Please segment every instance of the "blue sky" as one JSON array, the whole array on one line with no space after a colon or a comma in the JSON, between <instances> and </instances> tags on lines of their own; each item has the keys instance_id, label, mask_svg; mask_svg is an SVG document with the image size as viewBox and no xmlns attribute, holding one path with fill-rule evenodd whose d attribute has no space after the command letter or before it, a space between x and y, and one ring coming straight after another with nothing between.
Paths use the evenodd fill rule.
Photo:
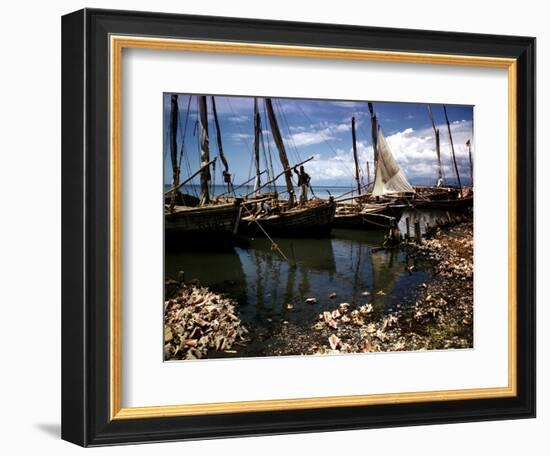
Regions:
<instances>
[{"instance_id":1,"label":"blue sky","mask_svg":"<svg viewBox=\"0 0 550 456\"><path fill-rule=\"evenodd\" d=\"M367 102L276 98L273 102L290 163L295 163L311 156L316 157L305 165L307 172L312 176L312 186L354 186L354 165L352 151L351 118L355 115L358 153L362 179L366 182L366 161L371 162L371 177L372 173L372 149L370 131L370 118ZM411 182L419 184L435 182L437 172L434 136L426 104L418 103L404 103L372 102L381 126L396 159ZM253 176L252 159L254 130L253 121L253 97L215 96L223 146L236 185ZM471 184L466 140L473 139L473 106L447 105L457 160L463 184ZM178 151L182 143L182 133L189 108L184 147L186 160L182 163L182 180L188 173L187 168L194 172L199 168L199 158L197 122L197 97L180 94L178 100L180 115L180 126L178 134ZM451 160L449 139L442 105L431 105L436 124L440 130L442 158L445 176L449 182L454 181L454 171ZM169 138L170 94L164 94L164 141L165 183L171 183L170 145ZM275 173L282 170L275 145L272 140L269 125L265 116L263 98L258 98L264 134L265 150L270 149ZM210 96L208 98L210 149L211 158L218 155ZM221 184L221 161L217 160L215 183ZM262 170L266 165L262 157Z\"/></svg>"}]
</instances>

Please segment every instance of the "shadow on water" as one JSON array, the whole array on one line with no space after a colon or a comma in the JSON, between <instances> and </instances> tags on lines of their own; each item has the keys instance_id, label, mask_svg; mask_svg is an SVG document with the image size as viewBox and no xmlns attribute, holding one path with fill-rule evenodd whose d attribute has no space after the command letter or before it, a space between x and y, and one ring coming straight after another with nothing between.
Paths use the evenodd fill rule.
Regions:
<instances>
[{"instance_id":1,"label":"shadow on water","mask_svg":"<svg viewBox=\"0 0 550 456\"><path fill-rule=\"evenodd\" d=\"M286 321L307 331L322 311L334 309L339 303L347 302L353 305L372 304L376 313L382 315L398 308L405 308L414 305L414 291L428 276L426 265L417 264L412 275L405 268L409 261L404 252L398 249L381 249L385 232L334 229L331 237L314 239L304 238L275 238L276 243L290 261L284 260L272 247L271 243L265 238L250 239L237 245L212 248L207 245L194 244L190 247L167 251L165 257L165 276L174 278L180 270L185 271L186 282L197 278L202 285L227 295L237 300L240 317L250 330L253 340L240 350L239 356L254 356L262 352L262 345L278 332ZM306 298L316 298L316 304L306 304Z\"/></svg>"}]
</instances>

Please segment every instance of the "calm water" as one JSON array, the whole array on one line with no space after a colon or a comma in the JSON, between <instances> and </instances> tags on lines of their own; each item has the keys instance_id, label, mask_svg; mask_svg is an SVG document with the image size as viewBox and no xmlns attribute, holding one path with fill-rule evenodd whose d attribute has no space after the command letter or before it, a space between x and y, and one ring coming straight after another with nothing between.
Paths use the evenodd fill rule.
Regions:
<instances>
[{"instance_id":1,"label":"calm water","mask_svg":"<svg viewBox=\"0 0 550 456\"><path fill-rule=\"evenodd\" d=\"M244 244L214 251L195 245L192 251L166 252L166 276L175 278L179 270L185 271L186 280L199 279L200 283L237 300L240 317L252 330L252 334L260 334L264 340L275 335L285 321L308 330L322 310L332 310L341 302L356 304L372 303L378 314L414 305L414 291L427 277L426 269L418 263L414 272L410 275L405 269L408 259L402 251L380 249L385 233L375 231L335 230L330 238L318 239L275 239L279 246L290 261L283 260L272 248L268 240L261 238L249 240ZM257 344L251 343L249 347L239 350L241 356L254 356ZM304 303L307 297L316 297L317 303L313 305ZM362 296L363 291L371 291L371 296ZM338 298L330 299L330 293L336 293ZM381 291L386 295L377 295Z\"/></svg>"}]
</instances>

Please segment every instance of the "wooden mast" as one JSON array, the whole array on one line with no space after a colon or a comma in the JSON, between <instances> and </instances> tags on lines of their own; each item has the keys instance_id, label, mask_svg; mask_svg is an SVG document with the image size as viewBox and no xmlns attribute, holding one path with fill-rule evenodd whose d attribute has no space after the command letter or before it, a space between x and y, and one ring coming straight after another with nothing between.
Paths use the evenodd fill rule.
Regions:
<instances>
[{"instance_id":1,"label":"wooden mast","mask_svg":"<svg viewBox=\"0 0 550 456\"><path fill-rule=\"evenodd\" d=\"M173 212L179 185L179 177L180 173L178 165L177 154L177 130L179 114L178 99L178 95L171 95L170 131L170 149L173 175L172 182L173 190L170 203L170 211Z\"/></svg>"},{"instance_id":2,"label":"wooden mast","mask_svg":"<svg viewBox=\"0 0 550 456\"><path fill-rule=\"evenodd\" d=\"M368 104L368 108L370 112L371 120L371 133L373 150L374 170L374 174L376 177L376 171L378 163L378 152L377 148L378 138L377 136L378 132L378 126L377 117L373 109L373 105L370 101Z\"/></svg>"},{"instance_id":3,"label":"wooden mast","mask_svg":"<svg viewBox=\"0 0 550 456\"><path fill-rule=\"evenodd\" d=\"M468 147L469 157L470 170L471 180L471 184L473 188L473 165L472 156L471 145L471 141L469 138L466 143L467 147Z\"/></svg>"},{"instance_id":4,"label":"wooden mast","mask_svg":"<svg viewBox=\"0 0 550 456\"><path fill-rule=\"evenodd\" d=\"M353 151L355 167L355 177L357 188L358 195L361 195L361 186L359 174L359 167L357 154L356 141L355 122L355 118L356 117L352 116L352 139Z\"/></svg>"},{"instance_id":5,"label":"wooden mast","mask_svg":"<svg viewBox=\"0 0 550 456\"><path fill-rule=\"evenodd\" d=\"M451 130L446 108L446 106L443 106L447 126L450 140L453 162L457 178L459 189L462 190L462 187L456 159L454 147Z\"/></svg>"},{"instance_id":6,"label":"wooden mast","mask_svg":"<svg viewBox=\"0 0 550 456\"><path fill-rule=\"evenodd\" d=\"M201 172L200 182L201 188L201 196L200 205L210 204L209 186L210 176L210 171L209 166L205 166L210 161L209 156L209 143L208 130L207 107L206 96L198 96L200 139L200 150Z\"/></svg>"},{"instance_id":7,"label":"wooden mast","mask_svg":"<svg viewBox=\"0 0 550 456\"><path fill-rule=\"evenodd\" d=\"M221 134L221 130L219 124L217 113L216 105L214 95L211 98L212 105L212 109L215 123L216 131L216 136L219 155L224 167L223 175L224 181L227 185L228 192L231 192L232 183L231 182L231 175L229 172L229 168L228 163L223 150Z\"/></svg>"},{"instance_id":8,"label":"wooden mast","mask_svg":"<svg viewBox=\"0 0 550 456\"><path fill-rule=\"evenodd\" d=\"M260 179L261 172L260 169L260 130L261 132L260 116L258 108L258 101L256 97L254 97L254 158L256 173L254 184L254 188L255 196L259 196L261 184Z\"/></svg>"},{"instance_id":9,"label":"wooden mast","mask_svg":"<svg viewBox=\"0 0 550 456\"><path fill-rule=\"evenodd\" d=\"M371 181L370 176L370 165L368 159L366 162L367 181L367 185L370 185Z\"/></svg>"},{"instance_id":10,"label":"wooden mast","mask_svg":"<svg viewBox=\"0 0 550 456\"><path fill-rule=\"evenodd\" d=\"M436 151L438 166L438 179L437 181L438 185L443 182L443 175L441 162L440 139L440 130L436 127L433 116L432 110L430 105L428 105L428 111L432 126L435 135Z\"/></svg>"},{"instance_id":11,"label":"wooden mast","mask_svg":"<svg viewBox=\"0 0 550 456\"><path fill-rule=\"evenodd\" d=\"M280 159L284 172L286 185L289 196L288 201L288 207L291 208L294 206L295 202L294 189L292 181L292 174L291 170L282 138L274 112L271 99L266 97L265 104L274 141L278 149Z\"/></svg>"}]
</instances>

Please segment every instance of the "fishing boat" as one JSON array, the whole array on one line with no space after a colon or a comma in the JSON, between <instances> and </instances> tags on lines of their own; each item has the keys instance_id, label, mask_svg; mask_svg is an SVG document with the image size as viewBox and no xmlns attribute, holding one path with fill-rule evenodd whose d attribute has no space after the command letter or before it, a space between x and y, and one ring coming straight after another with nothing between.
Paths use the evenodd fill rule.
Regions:
<instances>
[{"instance_id":1,"label":"fishing boat","mask_svg":"<svg viewBox=\"0 0 550 456\"><path fill-rule=\"evenodd\" d=\"M294 185L292 181L292 169L297 166L313 159L313 156L292 168L289 163L284 142L279 127L271 98L264 98L264 104L273 139L277 148L280 162L283 172L262 185L260 181L260 162L259 153L260 129L258 107L258 99L254 100L255 135L254 148L254 159L256 175L253 198L242 203L244 211L239 230L243 233L253 235L292 237L301 236L322 236L330 233L336 209L336 204L332 197L327 200L316 198L297 204L295 196ZM279 199L277 194L268 196L262 195L261 189L284 176L288 199Z\"/></svg>"},{"instance_id":2,"label":"fishing boat","mask_svg":"<svg viewBox=\"0 0 550 456\"><path fill-rule=\"evenodd\" d=\"M199 117L198 122L200 133L200 160L201 166L199 170L180 183L180 164L183 153L183 140L179 159L177 148L177 138L179 109L178 104L178 95L172 95L171 102L170 129L171 161L173 173L172 189L165 193L165 232L167 240L186 240L191 237L204 237L213 240L222 236L234 235L237 231L242 212L241 200L237 199L229 203L217 201L210 196L209 188L210 178L210 166L215 162L217 157L211 160L209 146L207 101L205 96L198 96ZM200 182L201 194L199 198L181 193L180 188L198 175L200 175ZM218 134L218 151L225 168L224 176L228 176L231 183L227 163L221 145L221 137L217 120L214 97L212 97L212 104L214 108L215 123Z\"/></svg>"},{"instance_id":3,"label":"fishing boat","mask_svg":"<svg viewBox=\"0 0 550 456\"><path fill-rule=\"evenodd\" d=\"M175 206L173 211L165 210L165 230L169 233L182 233L209 236L214 233L219 233L236 234L239 224L240 216L242 209L238 202L213 205L206 205L194 207L179 206Z\"/></svg>"},{"instance_id":4,"label":"fishing boat","mask_svg":"<svg viewBox=\"0 0 550 456\"><path fill-rule=\"evenodd\" d=\"M295 207L291 209L281 208L282 209L275 208L273 212L267 215L249 215L242 218L241 224L242 232L249 234L260 235L267 233L273 236L291 237L310 236L322 236L330 234L337 204L332 201L327 201L320 199L313 199L308 202L306 206Z\"/></svg>"},{"instance_id":5,"label":"fishing boat","mask_svg":"<svg viewBox=\"0 0 550 456\"><path fill-rule=\"evenodd\" d=\"M352 140L355 168L355 177L358 195L354 198L355 204L340 204L337 209L334 221L334 227L365 229L386 229L396 227L405 208L409 206L406 200L415 193L415 189L411 186L394 158L380 127L376 129L377 121L371 103L369 103L373 128L373 147L375 160L375 175L372 192L362 194L363 189L359 175L359 167L356 144L355 123L356 118L352 117Z\"/></svg>"},{"instance_id":6,"label":"fishing boat","mask_svg":"<svg viewBox=\"0 0 550 456\"><path fill-rule=\"evenodd\" d=\"M408 206L405 205L385 203L379 204L374 203L360 204L340 205L337 208L333 226L339 228L376 230L379 229L388 229L396 227L404 211Z\"/></svg>"},{"instance_id":7,"label":"fishing boat","mask_svg":"<svg viewBox=\"0 0 550 456\"><path fill-rule=\"evenodd\" d=\"M430 104L428 106L428 112L434 133L435 141L435 148L437 160L437 185L432 187L417 187L415 197L411 201L411 205L416 208L429 209L460 210L471 208L473 204L473 187L463 187L457 164L452 133L446 107L447 106L443 106L444 114L451 147L451 153L452 161L458 187L453 187L445 186L442 166L441 162L440 131L436 126ZM471 179L473 183L473 169L471 151L471 143L469 139L466 144L469 151L470 169Z\"/></svg>"}]
</instances>

